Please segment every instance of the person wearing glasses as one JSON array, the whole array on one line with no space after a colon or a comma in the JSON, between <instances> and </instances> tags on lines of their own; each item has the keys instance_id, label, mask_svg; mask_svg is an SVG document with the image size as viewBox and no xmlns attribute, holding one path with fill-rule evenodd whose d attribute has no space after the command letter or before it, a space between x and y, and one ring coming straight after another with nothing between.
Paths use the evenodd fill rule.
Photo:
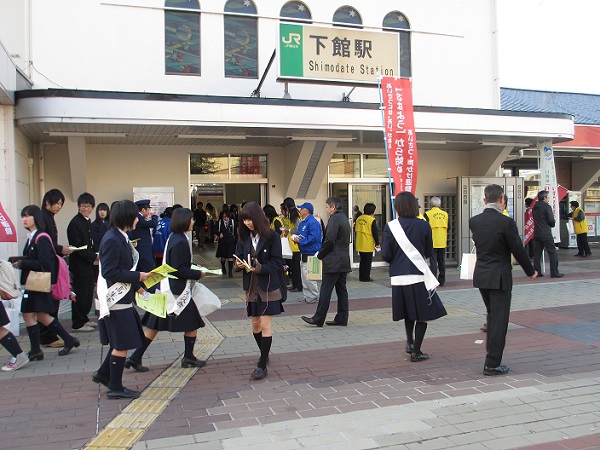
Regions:
<instances>
[{"instance_id":1,"label":"person wearing glasses","mask_svg":"<svg viewBox=\"0 0 600 450\"><path fill-rule=\"evenodd\" d=\"M71 304L72 322L72 328L74 332L92 332L97 327L96 323L91 321L88 316L92 306L96 274L93 263L98 260L92 237L92 226L90 217L95 204L95 199L93 195L87 192L80 195L77 200L78 212L72 219L67 228L67 235L70 246L78 250L72 252L69 258L69 269L72 275L72 288L76 295L76 301Z\"/></svg>"}]
</instances>

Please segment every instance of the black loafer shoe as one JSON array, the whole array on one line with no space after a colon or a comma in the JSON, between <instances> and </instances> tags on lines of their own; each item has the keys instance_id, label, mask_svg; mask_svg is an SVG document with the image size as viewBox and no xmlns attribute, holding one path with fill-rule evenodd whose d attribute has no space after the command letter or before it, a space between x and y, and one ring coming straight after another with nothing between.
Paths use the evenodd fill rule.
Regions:
<instances>
[{"instance_id":1,"label":"black loafer shoe","mask_svg":"<svg viewBox=\"0 0 600 450\"><path fill-rule=\"evenodd\" d=\"M77 348L80 346L80 342L77 338L73 338L73 341L69 344L64 346L58 353L59 356L63 356L68 354L74 349L72 348Z\"/></svg>"},{"instance_id":2,"label":"black loafer shoe","mask_svg":"<svg viewBox=\"0 0 600 450\"><path fill-rule=\"evenodd\" d=\"M134 369L134 371L139 372L145 372L150 371L148 367L142 365L141 362L135 362L137 361L130 359L132 358L127 358L125 364L125 368L129 369L130 368Z\"/></svg>"},{"instance_id":3,"label":"black loafer shoe","mask_svg":"<svg viewBox=\"0 0 600 450\"><path fill-rule=\"evenodd\" d=\"M43 351L40 351L36 353L29 352L28 355L28 357L30 361L40 361L44 359L44 355Z\"/></svg>"},{"instance_id":4,"label":"black loafer shoe","mask_svg":"<svg viewBox=\"0 0 600 450\"><path fill-rule=\"evenodd\" d=\"M258 367L252 372L251 376L251 379L257 380L265 378L267 376L268 372L267 368L263 369L259 367Z\"/></svg>"},{"instance_id":5,"label":"black loafer shoe","mask_svg":"<svg viewBox=\"0 0 600 450\"><path fill-rule=\"evenodd\" d=\"M343 324L336 321L328 321L327 320L326 325L331 326L347 326L347 324Z\"/></svg>"},{"instance_id":6,"label":"black loafer shoe","mask_svg":"<svg viewBox=\"0 0 600 450\"><path fill-rule=\"evenodd\" d=\"M560 278L564 277L564 274L558 273L560 274L552 275L551 278Z\"/></svg>"},{"instance_id":7,"label":"black loafer shoe","mask_svg":"<svg viewBox=\"0 0 600 450\"><path fill-rule=\"evenodd\" d=\"M405 352L409 354L412 354L414 349L414 344L411 344L407 343L405 347Z\"/></svg>"},{"instance_id":8,"label":"black loafer shoe","mask_svg":"<svg viewBox=\"0 0 600 450\"><path fill-rule=\"evenodd\" d=\"M104 376L100 374L96 371L91 375L91 379L94 383L105 385L103 386L108 387L109 379L109 378Z\"/></svg>"},{"instance_id":9,"label":"black loafer shoe","mask_svg":"<svg viewBox=\"0 0 600 450\"><path fill-rule=\"evenodd\" d=\"M323 324L319 324L316 322L310 317L305 316L301 316L302 320L308 324L313 325L315 325L322 328Z\"/></svg>"},{"instance_id":10,"label":"black loafer shoe","mask_svg":"<svg viewBox=\"0 0 600 450\"><path fill-rule=\"evenodd\" d=\"M582 254L579 253L574 255L576 257L581 257L586 255Z\"/></svg>"},{"instance_id":11,"label":"black loafer shoe","mask_svg":"<svg viewBox=\"0 0 600 450\"><path fill-rule=\"evenodd\" d=\"M487 376L506 375L509 371L509 367L504 365L500 365L500 366L494 368L488 367L484 367L483 374Z\"/></svg>"},{"instance_id":12,"label":"black loafer shoe","mask_svg":"<svg viewBox=\"0 0 600 450\"><path fill-rule=\"evenodd\" d=\"M410 359L411 362L420 362L429 359L429 355L425 353L419 352L421 353L412 353Z\"/></svg>"},{"instance_id":13,"label":"black loafer shoe","mask_svg":"<svg viewBox=\"0 0 600 450\"><path fill-rule=\"evenodd\" d=\"M199 368L203 367L206 365L206 361L200 360L196 358L195 359L183 358L181 362L181 366L184 368L188 368L192 367Z\"/></svg>"},{"instance_id":14,"label":"black loafer shoe","mask_svg":"<svg viewBox=\"0 0 600 450\"><path fill-rule=\"evenodd\" d=\"M107 397L110 399L121 399L119 398L134 399L140 397L141 393L140 391L131 390L127 388L123 388L123 391L111 390L109 389L107 392Z\"/></svg>"}]
</instances>

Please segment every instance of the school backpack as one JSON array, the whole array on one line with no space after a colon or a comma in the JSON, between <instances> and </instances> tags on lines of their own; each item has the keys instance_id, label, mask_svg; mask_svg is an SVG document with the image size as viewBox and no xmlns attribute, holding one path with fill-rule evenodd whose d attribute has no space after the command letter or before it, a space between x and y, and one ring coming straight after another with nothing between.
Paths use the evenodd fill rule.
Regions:
<instances>
[{"instance_id":1,"label":"school backpack","mask_svg":"<svg viewBox=\"0 0 600 450\"><path fill-rule=\"evenodd\" d=\"M54 245L50 237L47 233L39 233L35 240L36 245L40 236L46 236L50 241L53 250L57 259L58 265L58 270L56 283L51 286L52 299L59 300L69 299L71 292L71 284L69 270L66 262L63 258L58 256L54 248Z\"/></svg>"}]
</instances>

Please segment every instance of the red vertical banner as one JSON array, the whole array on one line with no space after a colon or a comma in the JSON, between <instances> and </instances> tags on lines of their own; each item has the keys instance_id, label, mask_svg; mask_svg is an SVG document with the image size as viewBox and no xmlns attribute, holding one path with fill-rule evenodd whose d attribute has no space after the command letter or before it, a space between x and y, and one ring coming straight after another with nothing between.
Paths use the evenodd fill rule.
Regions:
<instances>
[{"instance_id":1,"label":"red vertical banner","mask_svg":"<svg viewBox=\"0 0 600 450\"><path fill-rule=\"evenodd\" d=\"M404 78L382 77L381 82L381 95L384 112L383 117L386 146L391 173L395 184L394 195L404 191L415 194L417 182L418 164L417 144L414 123L412 89L411 79Z\"/></svg>"},{"instance_id":2,"label":"red vertical banner","mask_svg":"<svg viewBox=\"0 0 600 450\"><path fill-rule=\"evenodd\" d=\"M0 204L0 242L17 242L17 233L14 225L6 213L1 203Z\"/></svg>"}]
</instances>

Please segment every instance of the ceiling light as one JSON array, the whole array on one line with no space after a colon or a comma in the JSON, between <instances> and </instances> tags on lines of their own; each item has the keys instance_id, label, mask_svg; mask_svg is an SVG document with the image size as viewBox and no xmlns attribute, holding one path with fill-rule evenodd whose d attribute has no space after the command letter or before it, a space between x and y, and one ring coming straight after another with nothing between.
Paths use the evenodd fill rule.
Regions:
<instances>
[{"instance_id":1,"label":"ceiling light","mask_svg":"<svg viewBox=\"0 0 600 450\"><path fill-rule=\"evenodd\" d=\"M47 136L64 137L106 137L125 138L129 135L127 133L95 132L71 132L49 131L44 132Z\"/></svg>"},{"instance_id":2,"label":"ceiling light","mask_svg":"<svg viewBox=\"0 0 600 450\"><path fill-rule=\"evenodd\" d=\"M347 142L355 141L355 137L326 137L304 136L289 136L288 138L294 141L328 141Z\"/></svg>"},{"instance_id":3,"label":"ceiling light","mask_svg":"<svg viewBox=\"0 0 600 450\"><path fill-rule=\"evenodd\" d=\"M177 138L184 139L207 139L230 140L242 140L246 138L246 136L240 135L210 135L212 134L205 135L201 134L187 135L179 134L177 135L173 135Z\"/></svg>"}]
</instances>

